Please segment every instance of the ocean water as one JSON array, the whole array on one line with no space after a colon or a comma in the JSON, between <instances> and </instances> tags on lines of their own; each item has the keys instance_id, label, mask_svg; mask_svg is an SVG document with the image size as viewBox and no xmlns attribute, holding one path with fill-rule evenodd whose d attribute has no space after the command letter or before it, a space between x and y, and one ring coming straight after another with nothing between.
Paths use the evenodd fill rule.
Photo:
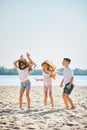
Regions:
<instances>
[{"instance_id":1,"label":"ocean water","mask_svg":"<svg viewBox=\"0 0 87 130\"><path fill-rule=\"evenodd\" d=\"M0 76L0 86L20 86L20 81L18 76L10 75L2 75L4 76ZM74 76L74 82L75 86L87 86L87 76ZM31 86L43 86L43 81L40 81L36 82L35 78L41 78L43 77L38 75L34 76L31 76L30 74L29 78L31 82ZM62 78L63 78L63 76L59 76L55 79L57 80L53 80L53 85L58 86L59 86L60 83Z\"/></svg>"}]
</instances>

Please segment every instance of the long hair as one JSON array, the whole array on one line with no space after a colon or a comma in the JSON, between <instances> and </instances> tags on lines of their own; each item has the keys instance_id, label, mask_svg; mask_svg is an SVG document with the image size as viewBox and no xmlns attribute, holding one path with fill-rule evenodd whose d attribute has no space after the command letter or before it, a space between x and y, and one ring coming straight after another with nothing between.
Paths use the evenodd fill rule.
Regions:
<instances>
[{"instance_id":1,"label":"long hair","mask_svg":"<svg viewBox=\"0 0 87 130\"><path fill-rule=\"evenodd\" d=\"M49 60L45 60L41 65L43 69L47 64L48 71L49 70L54 72L56 70L56 66L50 61Z\"/></svg>"},{"instance_id":2,"label":"long hair","mask_svg":"<svg viewBox=\"0 0 87 130\"><path fill-rule=\"evenodd\" d=\"M54 79L56 78L56 67L51 61L47 60L45 60L41 65L43 69L43 72L45 70L46 71L50 71L51 73L50 77Z\"/></svg>"},{"instance_id":3,"label":"long hair","mask_svg":"<svg viewBox=\"0 0 87 130\"><path fill-rule=\"evenodd\" d=\"M19 60L18 65L20 70L21 69L22 70L28 67L28 63L27 63L26 59L21 59L23 60ZM23 69L21 66L22 66L23 63L25 65Z\"/></svg>"}]
</instances>

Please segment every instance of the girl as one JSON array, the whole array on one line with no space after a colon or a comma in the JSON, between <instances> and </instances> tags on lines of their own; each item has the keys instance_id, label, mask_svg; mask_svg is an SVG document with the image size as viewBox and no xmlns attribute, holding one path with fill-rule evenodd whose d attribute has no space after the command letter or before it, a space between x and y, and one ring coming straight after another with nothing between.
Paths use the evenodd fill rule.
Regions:
<instances>
[{"instance_id":1,"label":"girl","mask_svg":"<svg viewBox=\"0 0 87 130\"><path fill-rule=\"evenodd\" d=\"M14 64L13 62L15 68L17 69L21 83L20 93L19 98L19 107L22 108L22 100L25 89L26 91L26 96L27 100L28 108L30 108L30 96L29 98L30 88L31 84L29 78L28 80L28 76L30 72L31 70L32 72L32 69L36 67L36 65L31 59L29 53L26 53L26 55L28 59L28 61L22 57L24 56L22 54L20 58L21 59L19 59L15 61L14 60Z\"/></svg>"},{"instance_id":2,"label":"girl","mask_svg":"<svg viewBox=\"0 0 87 130\"><path fill-rule=\"evenodd\" d=\"M44 85L44 103L45 107L47 104L48 90L49 92L49 96L52 107L54 107L54 103L52 93L52 79L55 79L56 75L56 70L55 72L56 68L53 64L53 63L47 60L45 61L41 64L43 71L43 79L36 79L36 81L43 81Z\"/></svg>"}]
</instances>

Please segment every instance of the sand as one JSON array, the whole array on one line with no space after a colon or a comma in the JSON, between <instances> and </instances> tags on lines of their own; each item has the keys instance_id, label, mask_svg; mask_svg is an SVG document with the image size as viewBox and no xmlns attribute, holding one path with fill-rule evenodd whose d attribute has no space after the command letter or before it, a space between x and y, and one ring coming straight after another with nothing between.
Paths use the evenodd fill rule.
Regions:
<instances>
[{"instance_id":1,"label":"sand","mask_svg":"<svg viewBox=\"0 0 87 130\"><path fill-rule=\"evenodd\" d=\"M33 86L31 89L30 97L31 99L31 107L29 111L27 108L27 106L25 93L24 92L23 103L23 108L19 110L19 106L18 99L20 86L0 86L0 130L42 130L87 130L87 86L83 87L75 87L71 95L76 107L74 110L66 110L65 107L64 103L62 99L62 88L61 88L57 86L53 87L53 94L55 103L55 107L53 108L51 107L49 99L48 98L48 102L47 107L44 107L43 102L43 87L39 86Z\"/></svg>"}]
</instances>

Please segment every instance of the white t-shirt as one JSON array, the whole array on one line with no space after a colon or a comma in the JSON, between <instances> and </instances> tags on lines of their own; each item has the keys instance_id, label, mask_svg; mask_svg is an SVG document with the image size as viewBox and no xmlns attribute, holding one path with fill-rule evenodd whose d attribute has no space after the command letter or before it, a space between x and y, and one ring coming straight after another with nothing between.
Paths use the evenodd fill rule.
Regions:
<instances>
[{"instance_id":1,"label":"white t-shirt","mask_svg":"<svg viewBox=\"0 0 87 130\"><path fill-rule=\"evenodd\" d=\"M44 85L51 85L52 83L51 76L50 78L51 72L47 72L47 73L43 71L43 77Z\"/></svg>"},{"instance_id":2,"label":"white t-shirt","mask_svg":"<svg viewBox=\"0 0 87 130\"><path fill-rule=\"evenodd\" d=\"M18 68L17 71L18 71L19 77L21 81L22 82L26 80L28 80L29 72L29 68L28 67L26 68L23 70L22 70Z\"/></svg>"},{"instance_id":3,"label":"white t-shirt","mask_svg":"<svg viewBox=\"0 0 87 130\"><path fill-rule=\"evenodd\" d=\"M65 68L63 73L64 79L64 84L66 84L70 82L71 81L71 77L73 77L73 71L68 67L66 68Z\"/></svg>"}]
</instances>

